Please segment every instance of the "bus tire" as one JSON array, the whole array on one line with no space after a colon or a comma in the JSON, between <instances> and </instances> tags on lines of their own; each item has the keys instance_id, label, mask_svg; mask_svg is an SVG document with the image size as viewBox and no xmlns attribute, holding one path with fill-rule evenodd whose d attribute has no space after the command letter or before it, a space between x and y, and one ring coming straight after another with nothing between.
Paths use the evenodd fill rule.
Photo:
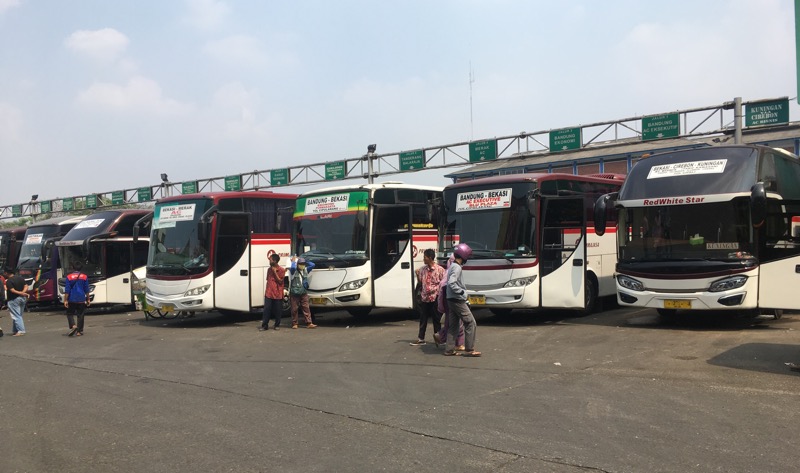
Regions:
<instances>
[{"instance_id":1,"label":"bus tire","mask_svg":"<svg viewBox=\"0 0 800 473\"><path fill-rule=\"evenodd\" d=\"M347 309L348 313L355 318L363 318L369 315L372 309L371 307L357 307L359 308L353 308Z\"/></svg>"},{"instance_id":2,"label":"bus tire","mask_svg":"<svg viewBox=\"0 0 800 473\"><path fill-rule=\"evenodd\" d=\"M492 308L494 309L490 309L490 312L496 316L501 317L507 317L511 314L512 310L513 309L503 308Z\"/></svg>"},{"instance_id":3,"label":"bus tire","mask_svg":"<svg viewBox=\"0 0 800 473\"><path fill-rule=\"evenodd\" d=\"M593 274L588 273L585 282L585 308L581 312L581 316L587 316L593 313L596 308L598 300L598 284Z\"/></svg>"}]
</instances>

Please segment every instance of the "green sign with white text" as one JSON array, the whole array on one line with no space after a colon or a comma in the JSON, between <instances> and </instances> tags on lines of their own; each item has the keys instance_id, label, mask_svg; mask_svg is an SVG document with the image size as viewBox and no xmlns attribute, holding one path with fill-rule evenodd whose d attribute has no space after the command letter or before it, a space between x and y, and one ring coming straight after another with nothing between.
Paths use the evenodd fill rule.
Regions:
<instances>
[{"instance_id":1,"label":"green sign with white text","mask_svg":"<svg viewBox=\"0 0 800 473\"><path fill-rule=\"evenodd\" d=\"M121 205L125 203L125 191L116 191L112 192L112 205Z\"/></svg>"},{"instance_id":2,"label":"green sign with white text","mask_svg":"<svg viewBox=\"0 0 800 473\"><path fill-rule=\"evenodd\" d=\"M285 185L289 183L289 169L277 169L270 171L270 182L272 186Z\"/></svg>"},{"instance_id":3,"label":"green sign with white text","mask_svg":"<svg viewBox=\"0 0 800 473\"><path fill-rule=\"evenodd\" d=\"M471 142L469 145L469 158L470 162L477 162L495 160L497 159L497 140L486 140L485 141Z\"/></svg>"},{"instance_id":4,"label":"green sign with white text","mask_svg":"<svg viewBox=\"0 0 800 473\"><path fill-rule=\"evenodd\" d=\"M425 167L425 155L424 150L418 150L416 151L404 152L399 154L399 166L401 171L407 171L417 169L421 169Z\"/></svg>"},{"instance_id":5,"label":"green sign with white text","mask_svg":"<svg viewBox=\"0 0 800 473\"><path fill-rule=\"evenodd\" d=\"M555 152L580 149L582 144L582 139L581 128L568 128L566 129L554 130L549 133L550 151Z\"/></svg>"},{"instance_id":6,"label":"green sign with white text","mask_svg":"<svg viewBox=\"0 0 800 473\"><path fill-rule=\"evenodd\" d=\"M186 194L192 194L197 193L197 187L198 189L197 181L193 181L189 182L183 182L182 184L182 188L181 193L185 195Z\"/></svg>"},{"instance_id":7,"label":"green sign with white text","mask_svg":"<svg viewBox=\"0 0 800 473\"><path fill-rule=\"evenodd\" d=\"M138 202L143 202L151 200L152 196L152 191L150 187L143 187L138 189L137 194Z\"/></svg>"},{"instance_id":8,"label":"green sign with white text","mask_svg":"<svg viewBox=\"0 0 800 473\"><path fill-rule=\"evenodd\" d=\"M62 211L70 211L74 210L74 199L72 198L62 199Z\"/></svg>"},{"instance_id":9,"label":"green sign with white text","mask_svg":"<svg viewBox=\"0 0 800 473\"><path fill-rule=\"evenodd\" d=\"M789 112L788 99L782 99L780 100L750 104L746 105L746 127L769 125L784 124L789 122Z\"/></svg>"},{"instance_id":10,"label":"green sign with white text","mask_svg":"<svg viewBox=\"0 0 800 473\"><path fill-rule=\"evenodd\" d=\"M95 195L87 195L86 198L86 208L97 208L97 196Z\"/></svg>"},{"instance_id":11,"label":"green sign with white text","mask_svg":"<svg viewBox=\"0 0 800 473\"><path fill-rule=\"evenodd\" d=\"M680 116L677 112L672 114L668 114L646 117L642 118L642 141L676 137L680 135Z\"/></svg>"},{"instance_id":12,"label":"green sign with white text","mask_svg":"<svg viewBox=\"0 0 800 473\"><path fill-rule=\"evenodd\" d=\"M240 174L235 176L226 176L224 181L225 191L237 191L241 190L241 178Z\"/></svg>"},{"instance_id":13,"label":"green sign with white text","mask_svg":"<svg viewBox=\"0 0 800 473\"><path fill-rule=\"evenodd\" d=\"M20 205L13 205L12 208L12 217L20 217L22 214L22 206Z\"/></svg>"},{"instance_id":14,"label":"green sign with white text","mask_svg":"<svg viewBox=\"0 0 800 473\"><path fill-rule=\"evenodd\" d=\"M40 213L50 213L52 210L51 201L42 201L40 205Z\"/></svg>"},{"instance_id":15,"label":"green sign with white text","mask_svg":"<svg viewBox=\"0 0 800 473\"><path fill-rule=\"evenodd\" d=\"M340 162L326 163L325 166L325 180L334 180L343 179L346 174L346 165L344 161L338 161Z\"/></svg>"}]
</instances>

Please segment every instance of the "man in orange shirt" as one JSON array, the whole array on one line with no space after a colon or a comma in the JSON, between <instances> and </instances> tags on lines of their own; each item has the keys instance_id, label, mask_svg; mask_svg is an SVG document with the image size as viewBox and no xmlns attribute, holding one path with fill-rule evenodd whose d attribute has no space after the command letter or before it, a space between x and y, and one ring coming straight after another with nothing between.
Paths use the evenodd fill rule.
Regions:
<instances>
[{"instance_id":1,"label":"man in orange shirt","mask_svg":"<svg viewBox=\"0 0 800 473\"><path fill-rule=\"evenodd\" d=\"M274 330L279 330L283 309L285 268L279 265L280 257L276 252L269 256L270 264L267 271L265 298L262 321L259 331L266 331L269 327L269 321L271 317L275 317Z\"/></svg>"}]
</instances>

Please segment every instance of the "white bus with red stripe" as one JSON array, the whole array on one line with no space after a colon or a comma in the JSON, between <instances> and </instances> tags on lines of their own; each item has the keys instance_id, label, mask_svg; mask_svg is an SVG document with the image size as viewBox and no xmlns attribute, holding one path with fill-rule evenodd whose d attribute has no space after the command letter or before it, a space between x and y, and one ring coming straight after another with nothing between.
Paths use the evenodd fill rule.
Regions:
<instances>
[{"instance_id":1,"label":"white bus with red stripe","mask_svg":"<svg viewBox=\"0 0 800 473\"><path fill-rule=\"evenodd\" d=\"M583 310L588 313L594 309L598 297L614 294L615 239L613 235L597 236L593 230L593 205L599 196L618 190L623 182L623 176L609 174L586 176L555 173L532 173L492 177L456 183L445 187L443 194L442 259L452 253L452 246L459 242L469 244L474 254L464 267L463 278L470 304L476 308L487 308L498 314L506 314L515 309L564 308Z\"/></svg>"},{"instance_id":2,"label":"white bus with red stripe","mask_svg":"<svg viewBox=\"0 0 800 473\"><path fill-rule=\"evenodd\" d=\"M293 252L314 263L315 267L309 275L309 298L311 306L344 309L355 315L365 315L374 307L397 308L412 308L414 304L413 290L415 281L414 270L423 264L423 253L426 248L436 250L439 244L437 214L432 203L441 199L441 188L409 185L396 182L330 188L304 193L298 197L294 215L293 236Z\"/></svg>"},{"instance_id":3,"label":"white bus with red stripe","mask_svg":"<svg viewBox=\"0 0 800 473\"><path fill-rule=\"evenodd\" d=\"M197 311L218 310L236 312L247 312L263 306L269 254L278 253L284 266L289 265L291 219L297 195L257 191L253 192L215 192L168 197L157 202L153 213L146 276L146 297L148 305L162 311Z\"/></svg>"}]
</instances>

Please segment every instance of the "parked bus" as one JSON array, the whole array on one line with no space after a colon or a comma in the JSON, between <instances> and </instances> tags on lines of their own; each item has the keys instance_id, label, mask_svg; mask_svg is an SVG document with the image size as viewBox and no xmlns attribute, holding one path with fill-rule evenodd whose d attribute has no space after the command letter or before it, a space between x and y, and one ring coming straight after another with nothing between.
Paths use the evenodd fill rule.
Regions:
<instances>
[{"instance_id":1,"label":"parked bus","mask_svg":"<svg viewBox=\"0 0 800 473\"><path fill-rule=\"evenodd\" d=\"M623 176L610 174L585 176L557 173L526 173L477 179L448 185L444 190L442 255L447 257L456 243L465 243L473 249L472 258L464 268L463 277L469 302L473 307L490 309L497 314L507 314L514 309L560 308L579 309L589 313L595 309L598 296L614 295L613 268L616 259L613 236L601 237L586 229L593 227L593 205L599 196L618 190L623 182Z\"/></svg>"},{"instance_id":2,"label":"parked bus","mask_svg":"<svg viewBox=\"0 0 800 473\"><path fill-rule=\"evenodd\" d=\"M355 315L367 315L373 307L410 308L414 306L413 288L415 281L414 270L422 265L423 251L428 248L437 249L437 217L430 203L441 198L441 188L408 185L396 182L381 183L331 188L304 193L298 197L294 216L293 237L293 252L317 265L309 275L309 298L311 306L344 309Z\"/></svg>"},{"instance_id":3,"label":"parked bus","mask_svg":"<svg viewBox=\"0 0 800 473\"><path fill-rule=\"evenodd\" d=\"M289 264L291 218L297 194L259 192L217 192L185 195L165 198L156 203L152 219L146 274L146 302L149 307L162 312L218 310L236 312L248 312L255 307L263 307L269 254L278 253L284 264Z\"/></svg>"},{"instance_id":4,"label":"parked bus","mask_svg":"<svg viewBox=\"0 0 800 473\"><path fill-rule=\"evenodd\" d=\"M703 148L652 155L637 162L619 193L602 197L595 206L598 220L613 206L618 213L616 282L617 298L621 306L654 307L663 317L670 317L680 310L702 311L709 310L739 311L752 315L766 312L780 318L783 309L800 309L800 301L791 290L800 283L800 235L795 227L800 215L800 161L798 157L782 150L765 147L736 145ZM597 231L602 234L606 226L598 222Z\"/></svg>"},{"instance_id":5,"label":"parked bus","mask_svg":"<svg viewBox=\"0 0 800 473\"><path fill-rule=\"evenodd\" d=\"M17 227L13 228L0 229L0 270L6 266L14 268L17 266L20 252L24 239L26 227Z\"/></svg>"},{"instance_id":6,"label":"parked bus","mask_svg":"<svg viewBox=\"0 0 800 473\"><path fill-rule=\"evenodd\" d=\"M133 229L139 220L151 214L152 210L136 209L102 211L88 216L74 227L57 244L61 264L62 274L66 275L73 270L73 264L79 261L82 265L82 272L88 276L91 302L93 306L120 304L133 305L132 287L138 283L139 279L144 280L148 249L148 239L140 239L134 244L133 239ZM59 297L63 300L66 279L63 277L58 280Z\"/></svg>"},{"instance_id":7,"label":"parked bus","mask_svg":"<svg viewBox=\"0 0 800 473\"><path fill-rule=\"evenodd\" d=\"M25 279L28 286L30 295L29 304L50 304L58 301L57 281L61 276L61 272L58 253L55 243L85 217L83 216L68 216L53 218L33 223L26 229L17 267L17 273Z\"/></svg>"}]
</instances>

